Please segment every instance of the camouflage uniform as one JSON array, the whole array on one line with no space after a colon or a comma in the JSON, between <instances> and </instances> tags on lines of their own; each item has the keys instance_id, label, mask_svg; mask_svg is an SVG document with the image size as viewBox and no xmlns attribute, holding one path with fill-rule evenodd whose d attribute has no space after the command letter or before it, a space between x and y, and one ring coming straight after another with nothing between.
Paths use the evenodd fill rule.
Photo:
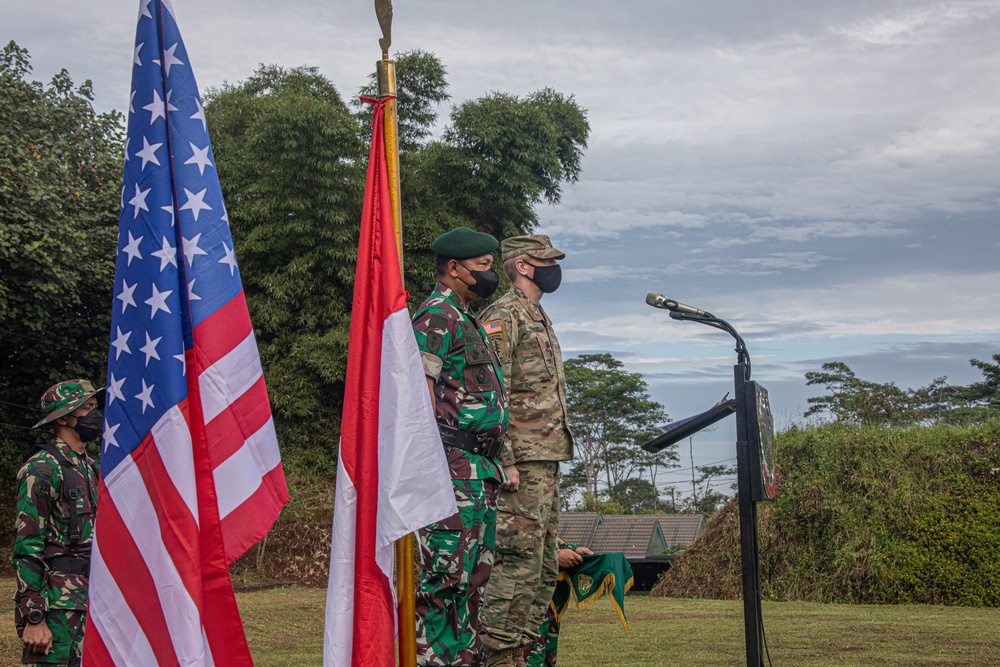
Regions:
<instances>
[{"instance_id":1,"label":"camouflage uniform","mask_svg":"<svg viewBox=\"0 0 1000 667\"><path fill-rule=\"evenodd\" d=\"M71 548L69 536L70 518L69 499L64 492L64 469L51 453L42 449L27 461L17 475L18 494L16 532L13 554L17 584L15 596L15 624L21 636L31 609L45 611L47 625L53 636L52 650L46 655L30 652L25 645L22 663L79 665L87 605L87 574L66 572L66 563L74 563L77 567L85 560L89 564L98 491L98 475L96 464L85 454L79 454L57 437L53 443L58 451L73 467L73 485L82 491L75 500L80 530L79 542L75 551Z\"/></svg>"},{"instance_id":2,"label":"camouflage uniform","mask_svg":"<svg viewBox=\"0 0 1000 667\"><path fill-rule=\"evenodd\" d=\"M551 604L547 611L543 622L539 628L539 637L532 643L525 646L524 656L526 667L556 667L557 663L558 638L561 624L556 619Z\"/></svg>"},{"instance_id":3,"label":"camouflage uniform","mask_svg":"<svg viewBox=\"0 0 1000 667\"><path fill-rule=\"evenodd\" d=\"M525 646L523 656L527 667L556 667L560 623L555 614L554 605L550 603L546 611L545 617L538 630L538 637L532 642ZM557 545L559 549L576 549L578 545L567 543L557 537Z\"/></svg>"},{"instance_id":4,"label":"camouflage uniform","mask_svg":"<svg viewBox=\"0 0 1000 667\"><path fill-rule=\"evenodd\" d=\"M482 635L484 646L492 652L518 648L534 642L552 597L558 577L559 462L573 458L573 446L567 415L564 373L560 348L549 319L540 305L533 302L516 285L483 312L485 328L501 362L511 401L509 444L501 452L501 465L516 465L521 479L518 491L501 490L498 501L497 524L497 556L492 577L487 588Z\"/></svg>"},{"instance_id":5,"label":"camouflage uniform","mask_svg":"<svg viewBox=\"0 0 1000 667\"><path fill-rule=\"evenodd\" d=\"M450 447L448 458L459 513L418 531L422 573L416 597L417 625L417 659L419 665L479 665L481 646L478 631L483 592L492 567L496 524L496 501L498 486L506 477L495 459ZM496 438L502 437L508 426L507 397L499 364L476 315L464 305L451 289L439 283L412 320L426 375L435 381L436 417L439 423Z\"/></svg>"}]
</instances>

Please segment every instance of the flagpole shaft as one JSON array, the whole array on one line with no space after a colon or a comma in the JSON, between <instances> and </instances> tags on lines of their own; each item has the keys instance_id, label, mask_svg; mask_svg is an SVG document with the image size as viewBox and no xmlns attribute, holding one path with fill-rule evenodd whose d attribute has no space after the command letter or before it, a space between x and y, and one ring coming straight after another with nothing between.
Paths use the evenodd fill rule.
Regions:
<instances>
[{"instance_id":1,"label":"flagpole shaft","mask_svg":"<svg viewBox=\"0 0 1000 667\"><path fill-rule=\"evenodd\" d=\"M401 273L403 269L403 260L401 212L400 173L399 160L395 65L394 61L385 57L377 63L379 87L379 98L385 102L384 107L385 114L383 128L393 225L396 237Z\"/></svg>"},{"instance_id":2,"label":"flagpole shaft","mask_svg":"<svg viewBox=\"0 0 1000 667\"><path fill-rule=\"evenodd\" d=\"M403 259L400 184L395 73L394 62L384 54L383 59L377 63L380 99L385 102L383 127L389 189L394 231L396 239L401 275L403 271ZM415 604L414 562L413 554L414 548L413 533L396 540L395 549L396 591L398 602L398 650L400 667L416 667Z\"/></svg>"}]
</instances>

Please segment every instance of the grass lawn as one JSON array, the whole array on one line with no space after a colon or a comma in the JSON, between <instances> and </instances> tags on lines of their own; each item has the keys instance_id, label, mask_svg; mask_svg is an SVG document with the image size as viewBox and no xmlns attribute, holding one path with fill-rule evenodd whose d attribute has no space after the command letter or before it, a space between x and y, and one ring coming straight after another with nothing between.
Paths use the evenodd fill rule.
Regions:
<instances>
[{"instance_id":1,"label":"grass lawn","mask_svg":"<svg viewBox=\"0 0 1000 667\"><path fill-rule=\"evenodd\" d=\"M785 667L881 667L944 666L955 667L1000 665L1000 609L915 606L860 606L801 603L764 603L763 612L773 665ZM624 633L610 604L602 599L583 612L570 611L564 622L559 667L705 667L746 665L741 602L651 598L629 595L626 605L631 631ZM258 667L321 666L324 588L283 588L238 593L248 638ZM18 665L20 652L13 626L11 603L0 603L0 667ZM0 580L0 597L9 602L13 581Z\"/></svg>"}]
</instances>

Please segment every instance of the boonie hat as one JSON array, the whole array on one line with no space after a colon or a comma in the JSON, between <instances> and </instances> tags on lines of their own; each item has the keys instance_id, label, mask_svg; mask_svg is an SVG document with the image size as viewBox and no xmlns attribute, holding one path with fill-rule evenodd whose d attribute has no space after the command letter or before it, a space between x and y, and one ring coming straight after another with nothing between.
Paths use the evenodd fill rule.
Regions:
<instances>
[{"instance_id":1,"label":"boonie hat","mask_svg":"<svg viewBox=\"0 0 1000 667\"><path fill-rule=\"evenodd\" d=\"M499 242L490 234L475 231L466 227L459 227L437 237L431 245L432 250L437 254L450 259L466 259L481 256L492 252L499 246Z\"/></svg>"},{"instance_id":2,"label":"boonie hat","mask_svg":"<svg viewBox=\"0 0 1000 667\"><path fill-rule=\"evenodd\" d=\"M562 260L566 255L553 247L548 236L544 235L527 235L508 238L501 243L502 261L505 262L510 259L526 254L537 259L549 259Z\"/></svg>"},{"instance_id":3,"label":"boonie hat","mask_svg":"<svg viewBox=\"0 0 1000 667\"><path fill-rule=\"evenodd\" d=\"M103 389L94 389L93 385L87 380L81 379L73 379L58 383L49 388L43 395L41 399L41 408L48 414L33 427L37 428L58 418L67 415L81 406L90 398Z\"/></svg>"}]
</instances>

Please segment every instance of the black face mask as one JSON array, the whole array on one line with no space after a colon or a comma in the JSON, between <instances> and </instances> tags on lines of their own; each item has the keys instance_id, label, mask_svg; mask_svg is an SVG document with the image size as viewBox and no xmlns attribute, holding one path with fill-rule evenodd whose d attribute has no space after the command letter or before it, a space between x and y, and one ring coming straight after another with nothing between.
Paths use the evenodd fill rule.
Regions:
<instances>
[{"instance_id":1,"label":"black face mask","mask_svg":"<svg viewBox=\"0 0 1000 667\"><path fill-rule=\"evenodd\" d=\"M103 415L101 411L95 408L85 415L81 417L77 417L77 421L74 428L83 442L88 442L96 440L100 438L103 430Z\"/></svg>"},{"instance_id":2,"label":"black face mask","mask_svg":"<svg viewBox=\"0 0 1000 667\"><path fill-rule=\"evenodd\" d=\"M534 273L531 279L539 288L544 293L551 293L557 290L561 283L562 274L560 264L546 266L540 266L534 265Z\"/></svg>"},{"instance_id":3,"label":"black face mask","mask_svg":"<svg viewBox=\"0 0 1000 667\"><path fill-rule=\"evenodd\" d=\"M482 299L490 297L496 290L499 284L499 275L492 269L485 271L476 271L470 270L463 266L475 280L475 284L469 286L470 291Z\"/></svg>"}]
</instances>

